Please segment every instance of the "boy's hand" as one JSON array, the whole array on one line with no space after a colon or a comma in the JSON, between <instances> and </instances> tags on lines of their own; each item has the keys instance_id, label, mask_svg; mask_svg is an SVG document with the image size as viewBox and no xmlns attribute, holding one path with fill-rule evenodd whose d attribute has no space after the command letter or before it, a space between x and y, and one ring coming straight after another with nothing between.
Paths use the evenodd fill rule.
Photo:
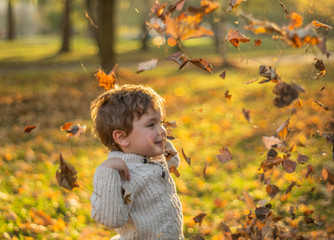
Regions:
<instances>
[{"instance_id":1,"label":"boy's hand","mask_svg":"<svg viewBox=\"0 0 334 240\"><path fill-rule=\"evenodd\" d=\"M123 180L130 181L130 175L129 170L127 166L123 160L119 158L109 158L100 165L106 167L111 168L117 170Z\"/></svg>"}]
</instances>

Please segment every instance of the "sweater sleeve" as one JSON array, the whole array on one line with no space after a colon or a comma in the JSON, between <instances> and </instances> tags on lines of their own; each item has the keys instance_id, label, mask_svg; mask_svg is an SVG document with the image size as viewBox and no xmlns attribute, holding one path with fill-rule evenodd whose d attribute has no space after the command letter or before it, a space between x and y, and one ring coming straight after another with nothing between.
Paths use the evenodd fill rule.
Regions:
<instances>
[{"instance_id":1,"label":"sweater sleeve","mask_svg":"<svg viewBox=\"0 0 334 240\"><path fill-rule=\"evenodd\" d=\"M121 227L126 224L128 220L129 210L131 204L125 204L123 199L121 181L118 171L107 167L99 166L96 170L94 177L94 184L93 182L94 191L91 197L91 202L92 208L91 215L93 219L107 227L112 228L116 228Z\"/></svg>"},{"instance_id":2,"label":"sweater sleeve","mask_svg":"<svg viewBox=\"0 0 334 240\"><path fill-rule=\"evenodd\" d=\"M165 146L165 151L167 154L171 154L171 157L167 157L166 161L168 165L169 169L171 167L178 167L180 163L180 158L178 153L176 149L173 145L171 141L167 140Z\"/></svg>"}]
</instances>

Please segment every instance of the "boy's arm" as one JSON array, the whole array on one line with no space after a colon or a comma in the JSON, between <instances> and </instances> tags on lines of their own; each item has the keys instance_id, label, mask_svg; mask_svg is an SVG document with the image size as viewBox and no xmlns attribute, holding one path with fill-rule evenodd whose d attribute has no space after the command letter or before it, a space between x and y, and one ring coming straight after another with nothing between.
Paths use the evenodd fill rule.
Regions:
<instances>
[{"instance_id":1,"label":"boy's arm","mask_svg":"<svg viewBox=\"0 0 334 240\"><path fill-rule=\"evenodd\" d=\"M130 181L130 175L129 170L127 166L123 160L119 158L109 158L100 165L106 167L111 168L117 170L119 174L123 180Z\"/></svg>"},{"instance_id":2,"label":"boy's arm","mask_svg":"<svg viewBox=\"0 0 334 240\"><path fill-rule=\"evenodd\" d=\"M91 197L91 201L92 209L91 214L92 218L106 226L110 228L116 228L124 226L128 220L129 210L131 205L131 201L126 203L124 196L124 190L121 183L121 178L118 170L108 167L104 165L97 167L94 177L94 191ZM130 195L131 198L134 197Z\"/></svg>"}]
</instances>

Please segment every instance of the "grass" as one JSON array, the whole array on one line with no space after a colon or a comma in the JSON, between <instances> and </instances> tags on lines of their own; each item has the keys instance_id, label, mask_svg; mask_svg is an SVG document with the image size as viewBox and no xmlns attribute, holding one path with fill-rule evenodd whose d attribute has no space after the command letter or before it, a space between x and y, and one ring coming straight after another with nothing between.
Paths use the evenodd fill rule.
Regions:
<instances>
[{"instance_id":1,"label":"grass","mask_svg":"<svg viewBox=\"0 0 334 240\"><path fill-rule=\"evenodd\" d=\"M224 222L235 232L244 225L251 210L254 214L254 209L245 203L244 191L249 194L257 205L264 201L271 202L274 215L284 218L279 222L281 229L291 229L295 227L306 237L312 238L333 235L333 228L334 206L330 186L321 173L324 168L333 171L334 167L331 155L331 145L321 135L326 121L332 117L333 104L333 62L325 60L327 72L323 78L314 81L316 71L312 65L314 60L308 57L292 65L293 59L305 53L298 50L288 49L281 52L267 40L262 49L244 46L239 49L228 48L230 58L239 67L227 69L225 81L218 76L223 69L217 64L212 75L192 65L187 65L179 73L177 64L163 60L173 51L167 48L151 46L147 52L137 50L138 42L132 41L117 45L119 64L118 76L120 83L146 84L151 86L167 100L167 120L175 120L178 126L173 132L174 144L179 151L183 150L192 161L190 166L182 159L179 169L180 178L174 177L184 210L184 231L187 239L191 239L199 234L208 239L222 239L224 234L219 228L220 222ZM67 55L57 55L58 41L55 37L21 39L12 43L1 42L0 68L5 70L0 75L0 103L2 113L0 117L0 212L0 236L9 239L109 239L112 232L91 220L89 198L92 192L92 178L95 167L104 160L107 150L92 136L89 112L90 102L104 90L98 88L94 75L98 65L96 54L97 50L90 40L74 39L74 51ZM290 118L289 132L285 141L288 146L294 146L290 159L296 161L298 153L309 156L307 164L298 164L295 173L287 174L281 165L265 173L264 177L280 188L279 194L271 200L266 191L266 184L260 181L262 172L259 168L268 151L262 141L262 136L274 136L279 126L289 117L292 107L298 112ZM261 78L258 73L259 61L271 62L286 83L296 82L307 91L300 94L301 107L295 104L282 108L275 108L272 103L275 96L272 92L275 84L244 83L254 78ZM59 153L77 169L80 187L70 192L58 186L55 176L59 163ZM203 57L218 63L220 60L208 38L204 41L190 41L184 48L194 57ZM87 126L87 133L78 137L68 138L60 128L66 121ZM154 57L159 57L159 64L155 69L135 75L138 62L148 60ZM222 147L229 148L234 159L224 164L220 163L216 157ZM193 217L202 212L208 213L201 226L194 223ZM305 224L304 213L307 209L315 212L310 215L317 224ZM28 125L38 125L30 134L24 133L23 128ZM290 205L295 207L296 220L291 220L289 213ZM313 173L306 179L305 175L308 163L313 166ZM292 181L298 183L288 195L284 193ZM250 111L250 123L245 119L242 113L243 108ZM315 99L329 106L330 111L325 110L314 102ZM232 96L230 100L224 97L228 89ZM241 61L242 57L257 60ZM273 55L278 56L278 60L272 60Z\"/></svg>"}]
</instances>

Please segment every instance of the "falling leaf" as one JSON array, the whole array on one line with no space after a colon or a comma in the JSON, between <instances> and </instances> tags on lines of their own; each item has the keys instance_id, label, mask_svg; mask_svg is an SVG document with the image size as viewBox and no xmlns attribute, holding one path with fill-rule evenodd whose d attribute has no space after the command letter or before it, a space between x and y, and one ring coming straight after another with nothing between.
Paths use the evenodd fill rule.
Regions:
<instances>
[{"instance_id":1,"label":"falling leaf","mask_svg":"<svg viewBox=\"0 0 334 240\"><path fill-rule=\"evenodd\" d=\"M298 98L299 92L304 92L304 90L302 88L295 84L288 84L284 82L279 82L275 87L273 91L276 95L278 95L279 96L274 99L274 104L275 106L280 108L282 107L289 106L294 100Z\"/></svg>"},{"instance_id":2,"label":"falling leaf","mask_svg":"<svg viewBox=\"0 0 334 240\"><path fill-rule=\"evenodd\" d=\"M175 166L171 166L170 168L169 166L169 171L175 175L176 177L180 177L180 173L179 172Z\"/></svg>"},{"instance_id":3,"label":"falling leaf","mask_svg":"<svg viewBox=\"0 0 334 240\"><path fill-rule=\"evenodd\" d=\"M219 225L219 229L224 232L229 232L230 234L231 231L229 226L223 222L220 222Z\"/></svg>"},{"instance_id":4,"label":"falling leaf","mask_svg":"<svg viewBox=\"0 0 334 240\"><path fill-rule=\"evenodd\" d=\"M255 39L254 42L254 46L256 47L261 46L262 43L261 39Z\"/></svg>"},{"instance_id":5,"label":"falling leaf","mask_svg":"<svg viewBox=\"0 0 334 240\"><path fill-rule=\"evenodd\" d=\"M65 130L65 131L70 129L71 125L72 127L73 122L68 122L64 124L61 128L61 130Z\"/></svg>"},{"instance_id":6,"label":"falling leaf","mask_svg":"<svg viewBox=\"0 0 334 240\"><path fill-rule=\"evenodd\" d=\"M61 127L61 130L63 130L67 132L67 134L68 132L67 137L77 136L81 136L80 135L86 132L86 125L82 126L80 126L80 124L73 126L72 127L72 123L65 123L67 124L63 124L65 125Z\"/></svg>"},{"instance_id":7,"label":"falling leaf","mask_svg":"<svg viewBox=\"0 0 334 240\"><path fill-rule=\"evenodd\" d=\"M288 159L284 159L283 162L283 167L287 173L293 173L295 171L297 164L297 163L293 161Z\"/></svg>"},{"instance_id":8,"label":"falling leaf","mask_svg":"<svg viewBox=\"0 0 334 240\"><path fill-rule=\"evenodd\" d=\"M289 213L291 216L292 220L295 219L296 215L295 217L294 208L293 206L290 206Z\"/></svg>"},{"instance_id":9,"label":"falling leaf","mask_svg":"<svg viewBox=\"0 0 334 240\"><path fill-rule=\"evenodd\" d=\"M103 88L108 91L108 90L113 89L114 89L117 82L117 79L115 71L118 65L117 63L112 70L111 70L109 74L107 74L100 68L96 74L95 75L99 84L99 87Z\"/></svg>"},{"instance_id":10,"label":"falling leaf","mask_svg":"<svg viewBox=\"0 0 334 240\"><path fill-rule=\"evenodd\" d=\"M60 165L57 170L56 173L56 178L59 185L69 190L71 190L75 187L79 187L78 183L76 182L77 180L77 172L73 166L65 161L62 156L62 154L60 154Z\"/></svg>"},{"instance_id":11,"label":"falling leaf","mask_svg":"<svg viewBox=\"0 0 334 240\"><path fill-rule=\"evenodd\" d=\"M156 67L158 60L159 59L154 59L144 62L138 64L138 69L136 73L137 73L137 74L142 72L145 71L153 69Z\"/></svg>"},{"instance_id":12,"label":"falling leaf","mask_svg":"<svg viewBox=\"0 0 334 240\"><path fill-rule=\"evenodd\" d=\"M283 123L277 130L277 134L279 139L284 140L286 137L288 133L288 128L290 120L290 118L287 119L287 120L283 122Z\"/></svg>"},{"instance_id":13,"label":"falling leaf","mask_svg":"<svg viewBox=\"0 0 334 240\"><path fill-rule=\"evenodd\" d=\"M245 118L249 123L250 121L250 111L243 108L242 111L243 114Z\"/></svg>"},{"instance_id":14,"label":"falling leaf","mask_svg":"<svg viewBox=\"0 0 334 240\"><path fill-rule=\"evenodd\" d=\"M24 128L24 131L25 133L29 133L38 126L27 126Z\"/></svg>"},{"instance_id":15,"label":"falling leaf","mask_svg":"<svg viewBox=\"0 0 334 240\"><path fill-rule=\"evenodd\" d=\"M276 69L271 67L271 66L260 65L259 68L259 74L264 77L267 78L263 80L258 83L265 83L271 81L276 83L280 81L280 77L279 76L276 72Z\"/></svg>"},{"instance_id":16,"label":"falling leaf","mask_svg":"<svg viewBox=\"0 0 334 240\"><path fill-rule=\"evenodd\" d=\"M191 163L191 158L187 157L182 147L181 151L184 158L189 165L190 167Z\"/></svg>"},{"instance_id":17,"label":"falling leaf","mask_svg":"<svg viewBox=\"0 0 334 240\"><path fill-rule=\"evenodd\" d=\"M179 67L178 71L182 69L188 62L190 62L196 66L210 73L212 72L212 67L211 63L205 60L206 59L199 58L197 59L187 59L187 61L186 61Z\"/></svg>"},{"instance_id":18,"label":"falling leaf","mask_svg":"<svg viewBox=\"0 0 334 240\"><path fill-rule=\"evenodd\" d=\"M177 154L177 152L172 150L166 150L164 153L164 155L166 159L167 160L168 160Z\"/></svg>"},{"instance_id":19,"label":"falling leaf","mask_svg":"<svg viewBox=\"0 0 334 240\"><path fill-rule=\"evenodd\" d=\"M320 102L316 100L314 102L316 103L325 110L328 111L329 109L329 107L328 106L323 104Z\"/></svg>"},{"instance_id":20,"label":"falling leaf","mask_svg":"<svg viewBox=\"0 0 334 240\"><path fill-rule=\"evenodd\" d=\"M254 209L256 208L256 204L255 204L253 199L249 194L248 192L244 191L243 192L244 200L247 205L250 209L254 208Z\"/></svg>"},{"instance_id":21,"label":"falling leaf","mask_svg":"<svg viewBox=\"0 0 334 240\"><path fill-rule=\"evenodd\" d=\"M271 149L271 147L277 145L277 146L281 145L281 140L273 136L270 137L264 136L263 135L262 140L265 145L267 149Z\"/></svg>"},{"instance_id":22,"label":"falling leaf","mask_svg":"<svg viewBox=\"0 0 334 240\"><path fill-rule=\"evenodd\" d=\"M131 195L125 188L121 187L122 199L123 197L124 204L126 204L126 205L131 203Z\"/></svg>"},{"instance_id":23,"label":"falling leaf","mask_svg":"<svg viewBox=\"0 0 334 240\"><path fill-rule=\"evenodd\" d=\"M89 20L91 24L94 28L98 28L98 27L94 22L85 9L84 13L85 11L85 17Z\"/></svg>"},{"instance_id":24,"label":"falling leaf","mask_svg":"<svg viewBox=\"0 0 334 240\"><path fill-rule=\"evenodd\" d=\"M253 78L253 79L247 81L242 84L247 84L245 85L256 82L257 81L259 80L257 78Z\"/></svg>"},{"instance_id":25,"label":"falling leaf","mask_svg":"<svg viewBox=\"0 0 334 240\"><path fill-rule=\"evenodd\" d=\"M203 221L203 219L206 215L207 217L207 214L203 212L197 215L193 218L194 222L199 224L200 227Z\"/></svg>"},{"instance_id":26,"label":"falling leaf","mask_svg":"<svg viewBox=\"0 0 334 240\"><path fill-rule=\"evenodd\" d=\"M279 1L279 3L284 10L286 14L289 14L289 10L288 12L287 8L283 2Z\"/></svg>"},{"instance_id":27,"label":"falling leaf","mask_svg":"<svg viewBox=\"0 0 334 240\"><path fill-rule=\"evenodd\" d=\"M232 160L232 155L230 151L226 148L223 148L219 149L220 154L216 155L216 156L221 163L225 163L231 160Z\"/></svg>"},{"instance_id":28,"label":"falling leaf","mask_svg":"<svg viewBox=\"0 0 334 240\"><path fill-rule=\"evenodd\" d=\"M229 12L230 12L234 9L242 2L246 2L248 0L229 0L229 6L227 10Z\"/></svg>"},{"instance_id":29,"label":"falling leaf","mask_svg":"<svg viewBox=\"0 0 334 240\"><path fill-rule=\"evenodd\" d=\"M220 77L223 79L225 79L226 75L226 71L225 68L219 76Z\"/></svg>"},{"instance_id":30,"label":"falling leaf","mask_svg":"<svg viewBox=\"0 0 334 240\"><path fill-rule=\"evenodd\" d=\"M332 26L325 24L315 20L313 20L312 23L313 26L317 28L321 27L327 29L332 30Z\"/></svg>"},{"instance_id":31,"label":"falling leaf","mask_svg":"<svg viewBox=\"0 0 334 240\"><path fill-rule=\"evenodd\" d=\"M298 154L297 158L297 162L300 164L304 164L308 162L308 157L306 155Z\"/></svg>"},{"instance_id":32,"label":"falling leaf","mask_svg":"<svg viewBox=\"0 0 334 240\"><path fill-rule=\"evenodd\" d=\"M266 187L266 191L271 198L272 199L279 193L280 189L275 185L267 185Z\"/></svg>"},{"instance_id":33,"label":"falling leaf","mask_svg":"<svg viewBox=\"0 0 334 240\"><path fill-rule=\"evenodd\" d=\"M172 131L177 127L176 121L165 121L164 120L163 125L167 132L167 138L170 140L174 139L173 135L172 137L171 135Z\"/></svg>"},{"instance_id":34,"label":"falling leaf","mask_svg":"<svg viewBox=\"0 0 334 240\"><path fill-rule=\"evenodd\" d=\"M288 29L293 30L293 29L301 27L303 24L303 17L296 13L297 12L294 12L290 13L288 17L290 18L290 22L288 26Z\"/></svg>"},{"instance_id":35,"label":"falling leaf","mask_svg":"<svg viewBox=\"0 0 334 240\"><path fill-rule=\"evenodd\" d=\"M250 41L250 39L249 38L244 36L239 30L230 29L228 33L225 38L225 41L227 41L231 43L234 47L239 47L240 42L245 43Z\"/></svg>"},{"instance_id":36,"label":"falling leaf","mask_svg":"<svg viewBox=\"0 0 334 240\"><path fill-rule=\"evenodd\" d=\"M271 205L269 204L265 205L267 206L263 206L255 209L256 218L262 221L267 217L270 211Z\"/></svg>"},{"instance_id":37,"label":"falling leaf","mask_svg":"<svg viewBox=\"0 0 334 240\"><path fill-rule=\"evenodd\" d=\"M180 65L183 65L186 61L187 63L188 59L183 53L180 52L176 52L172 54L167 58L165 59L170 60L171 60L175 62Z\"/></svg>"},{"instance_id":38,"label":"falling leaf","mask_svg":"<svg viewBox=\"0 0 334 240\"><path fill-rule=\"evenodd\" d=\"M231 100L232 95L230 93L229 95L229 90L225 90L227 91L224 93L225 98Z\"/></svg>"}]
</instances>

